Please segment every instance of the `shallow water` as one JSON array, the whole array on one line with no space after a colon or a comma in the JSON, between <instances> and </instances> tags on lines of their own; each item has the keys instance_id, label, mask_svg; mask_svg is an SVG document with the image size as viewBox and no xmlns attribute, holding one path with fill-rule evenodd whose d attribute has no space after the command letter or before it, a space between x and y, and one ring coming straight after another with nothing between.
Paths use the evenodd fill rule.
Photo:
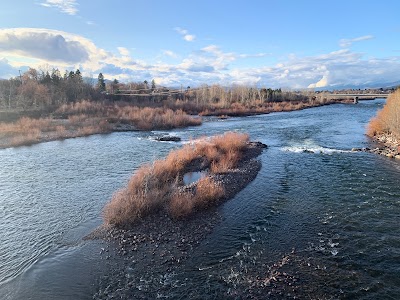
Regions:
<instances>
[{"instance_id":1,"label":"shallow water","mask_svg":"<svg viewBox=\"0 0 400 300\"><path fill-rule=\"evenodd\" d=\"M192 183L196 182L201 179L207 176L207 172L203 171L198 171L200 172L189 172L185 174L184 173L183 180L184 185L188 185Z\"/></svg>"},{"instance_id":2,"label":"shallow water","mask_svg":"<svg viewBox=\"0 0 400 300\"><path fill-rule=\"evenodd\" d=\"M302 278L308 278L301 283L304 291L317 292L324 298L396 299L400 292L400 229L398 225L400 213L400 162L367 153L351 153L349 149L371 146L364 134L366 122L383 106L384 100L362 101L357 105L333 105L294 112L218 120L211 118L201 126L169 132L182 138L182 143L157 142L148 138L162 132L133 132L94 136L0 151L1 172L0 178L0 293L5 299L90 298L96 288L96 282L109 268L108 261L100 259L101 242L83 241L82 237L100 224L101 208L114 192L125 184L132 173L141 164L166 155L169 151L194 138L233 130L249 133L252 140L258 140L270 146L261 156L262 168L256 179L233 199L220 207L223 220L183 267L176 279L186 283L171 291L171 297L190 295L194 298L221 298L224 284L232 284L233 275L247 269L246 276L263 275L263 267L273 264L292 252L293 269Z\"/></svg>"}]
</instances>

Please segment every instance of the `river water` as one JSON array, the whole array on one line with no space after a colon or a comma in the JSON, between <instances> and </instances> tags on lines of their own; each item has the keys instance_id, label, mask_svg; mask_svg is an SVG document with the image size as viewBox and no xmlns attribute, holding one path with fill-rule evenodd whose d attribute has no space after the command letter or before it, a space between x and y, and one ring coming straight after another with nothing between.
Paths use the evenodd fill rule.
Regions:
<instances>
[{"instance_id":1,"label":"river water","mask_svg":"<svg viewBox=\"0 0 400 300\"><path fill-rule=\"evenodd\" d=\"M367 122L385 102L381 99L372 101L362 101L357 105L338 104L299 111L222 120L208 119L202 126L170 131L169 134L181 136L183 143L197 137L222 133L231 130L250 133L251 139L266 143L270 147L261 154L262 168L256 179L233 199L221 206L219 210L223 218L206 241L195 250L195 255L187 261L180 277L185 278L185 284L176 290L176 298L190 295L195 298L219 299L222 284L239 285L253 276L262 274L262 268L290 257L289 271L298 275L304 298L398 299L400 292L400 163L374 154L348 151L352 148L372 147L364 133ZM97 288L98 279L113 266L100 253L105 246L102 241L88 241L81 239L101 223L101 209L115 191L126 183L133 172L142 164L164 156L173 148L179 147L180 143L156 142L151 137L160 132L127 132L50 142L27 147L0 150L0 299L91 299Z\"/></svg>"}]
</instances>

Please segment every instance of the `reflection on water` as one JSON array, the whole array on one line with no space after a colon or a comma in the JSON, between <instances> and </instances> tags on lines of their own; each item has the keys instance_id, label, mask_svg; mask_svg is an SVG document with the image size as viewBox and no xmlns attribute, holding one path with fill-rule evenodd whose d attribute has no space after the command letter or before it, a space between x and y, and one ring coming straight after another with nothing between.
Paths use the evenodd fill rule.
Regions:
<instances>
[{"instance_id":1,"label":"reflection on water","mask_svg":"<svg viewBox=\"0 0 400 300\"><path fill-rule=\"evenodd\" d=\"M173 280L182 283L169 292L171 297L216 298L225 297L228 289L232 292L244 282L272 274L274 265L283 264L282 270L301 279L293 285L300 284L303 293L318 298L396 299L400 293L400 228L398 224L400 212L400 163L368 153L351 153L349 149L371 146L364 134L366 123L383 104L384 100L362 101L357 105L334 105L300 111L241 118L231 118L222 122L205 122L202 126L172 131L185 142L194 138L234 130L250 133L251 139L258 140L270 146L261 156L263 166L256 179L233 199L225 203L220 209L223 219L206 241L195 250L195 255L188 260ZM87 283L93 284L108 265L98 260L97 250L103 246L81 241L81 237L101 222L99 217L102 206L140 164L163 156L180 144L160 143L147 138L155 134L131 132L102 135L0 151L2 170L0 175L0 254L3 262L0 266L0 294L6 294L8 299L19 299L30 291L31 299L40 299L44 294L49 298L91 298L92 290ZM201 174L186 175L188 183L198 180ZM43 275L60 269L59 276ZM79 264L82 271L73 273Z\"/></svg>"},{"instance_id":2,"label":"reflection on water","mask_svg":"<svg viewBox=\"0 0 400 300\"><path fill-rule=\"evenodd\" d=\"M192 172L186 173L183 177L183 183L186 185L188 185L192 183L196 182L202 178L206 177L207 176L207 172L203 171L198 171L200 172Z\"/></svg>"}]
</instances>

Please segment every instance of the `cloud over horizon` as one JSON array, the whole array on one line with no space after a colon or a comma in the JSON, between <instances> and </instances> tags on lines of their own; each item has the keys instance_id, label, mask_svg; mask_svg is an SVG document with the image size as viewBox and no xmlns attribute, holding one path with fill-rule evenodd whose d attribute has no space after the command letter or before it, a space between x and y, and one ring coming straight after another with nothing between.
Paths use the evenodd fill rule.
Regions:
<instances>
[{"instance_id":1,"label":"cloud over horizon","mask_svg":"<svg viewBox=\"0 0 400 300\"><path fill-rule=\"evenodd\" d=\"M0 30L0 52L13 53L24 56L53 61L60 61L68 63L78 63L88 59L88 53L84 45L75 40L67 40L61 33L49 32L38 30L23 30L15 29L13 30Z\"/></svg>"},{"instance_id":2,"label":"cloud over horizon","mask_svg":"<svg viewBox=\"0 0 400 300\"><path fill-rule=\"evenodd\" d=\"M400 57L396 56L385 58L365 58L363 54L354 52L348 48L312 56L297 56L293 54L280 59L276 64L266 63L263 59L270 54L264 53L251 54L247 53L224 52L219 46L213 44L200 47L183 57L179 56L170 50L159 49L160 56L154 61L145 61L135 58L126 47L120 46L110 51L100 48L90 40L82 36L55 30L32 28L12 28L8 29L0 29L0 77L15 76L23 65L38 68L45 64L58 68L62 70L79 68L84 75L96 77L99 72L103 73L106 78L127 81L139 81L156 79L157 84L172 86L187 85L194 86L204 84L218 83L224 85L241 84L299 89L304 88L332 88L345 85L363 85L375 82L393 82L398 80L398 71L400 67ZM249 59L260 62L257 67L238 67L238 62L245 61ZM173 64L162 62L163 58L167 59L174 58L177 62ZM370 39L366 36L350 40L353 42Z\"/></svg>"}]
</instances>

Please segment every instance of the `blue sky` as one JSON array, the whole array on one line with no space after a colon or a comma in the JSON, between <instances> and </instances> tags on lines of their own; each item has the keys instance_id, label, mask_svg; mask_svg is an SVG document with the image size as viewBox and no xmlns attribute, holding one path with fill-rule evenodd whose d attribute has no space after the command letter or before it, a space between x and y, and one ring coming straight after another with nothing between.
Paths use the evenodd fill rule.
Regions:
<instances>
[{"instance_id":1,"label":"blue sky","mask_svg":"<svg viewBox=\"0 0 400 300\"><path fill-rule=\"evenodd\" d=\"M193 86L216 83L224 85L241 84L279 88L333 88L345 85L366 86L400 81L400 1L338 0L333 1L267 0L228 1L134 0L129 1L77 0L13 0L0 3L0 78L9 78L30 67L46 71L56 67L62 71L80 69L84 75L96 77L100 71L109 79L118 79L122 81L149 81L153 79L160 85L172 86L187 85Z\"/></svg>"}]
</instances>

